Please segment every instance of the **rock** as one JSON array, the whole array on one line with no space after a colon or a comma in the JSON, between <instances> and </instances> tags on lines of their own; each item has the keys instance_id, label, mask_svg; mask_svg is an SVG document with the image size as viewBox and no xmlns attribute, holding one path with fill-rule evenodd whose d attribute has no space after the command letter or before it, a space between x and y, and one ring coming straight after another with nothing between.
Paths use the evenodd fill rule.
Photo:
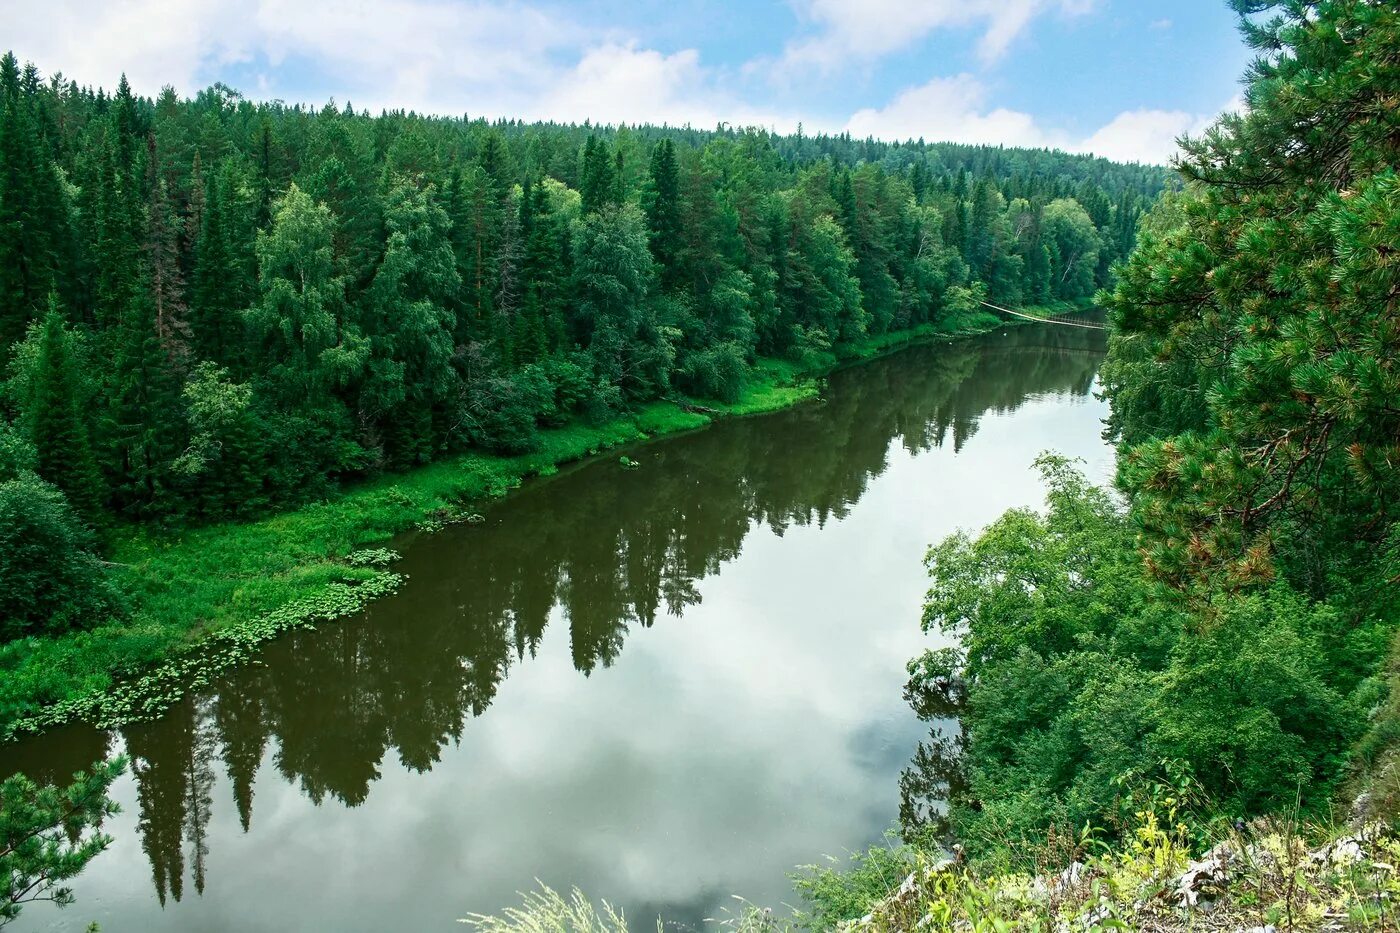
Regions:
<instances>
[{"instance_id":1,"label":"rock","mask_svg":"<svg viewBox=\"0 0 1400 933\"><path fill-rule=\"evenodd\" d=\"M1086 871L1086 867L1081 861L1074 861L1064 870L1057 876L1057 884L1061 887L1066 887L1078 885L1083 878Z\"/></svg>"},{"instance_id":2,"label":"rock","mask_svg":"<svg viewBox=\"0 0 1400 933\"><path fill-rule=\"evenodd\" d=\"M1371 823L1362 827L1355 833L1337 839L1320 848L1309 852L1307 857L1315 864L1347 865L1363 860L1366 856L1365 846L1379 835L1381 830L1378 824Z\"/></svg>"},{"instance_id":3,"label":"rock","mask_svg":"<svg viewBox=\"0 0 1400 933\"><path fill-rule=\"evenodd\" d=\"M1350 814L1350 820L1353 825L1363 825L1370 817L1372 796L1369 790L1360 793L1353 802Z\"/></svg>"},{"instance_id":4,"label":"rock","mask_svg":"<svg viewBox=\"0 0 1400 933\"><path fill-rule=\"evenodd\" d=\"M1189 863L1187 869L1175 880L1175 898L1180 905L1187 907L1204 906L1203 899L1207 903L1214 899L1208 896L1223 891L1235 873L1239 859L1233 844L1227 841L1216 845L1199 860Z\"/></svg>"}]
</instances>

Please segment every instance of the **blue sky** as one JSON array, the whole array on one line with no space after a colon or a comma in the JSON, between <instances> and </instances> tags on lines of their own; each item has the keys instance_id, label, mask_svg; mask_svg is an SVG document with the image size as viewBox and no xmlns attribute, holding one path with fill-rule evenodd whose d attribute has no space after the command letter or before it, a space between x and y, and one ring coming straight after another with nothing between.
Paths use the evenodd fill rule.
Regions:
<instances>
[{"instance_id":1,"label":"blue sky","mask_svg":"<svg viewBox=\"0 0 1400 933\"><path fill-rule=\"evenodd\" d=\"M0 12L0 40L44 70L111 87L123 71L143 94L170 83L186 94L219 80L255 98L317 103L349 100L358 108L404 107L426 112L612 122L642 120L712 126L718 121L869 135L1049 146L1145 161L1165 161L1179 132L1198 130L1223 108L1238 106L1238 77L1249 58L1224 0L608 0L123 0L51 0L43 4L6 2Z\"/></svg>"}]
</instances>

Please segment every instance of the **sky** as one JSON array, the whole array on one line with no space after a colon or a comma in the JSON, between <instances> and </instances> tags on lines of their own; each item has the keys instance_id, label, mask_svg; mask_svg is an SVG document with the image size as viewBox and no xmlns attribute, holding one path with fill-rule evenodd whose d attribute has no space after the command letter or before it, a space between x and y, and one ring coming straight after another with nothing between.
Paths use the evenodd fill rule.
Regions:
<instances>
[{"instance_id":1,"label":"sky","mask_svg":"<svg viewBox=\"0 0 1400 933\"><path fill-rule=\"evenodd\" d=\"M408 109L422 113L573 121L759 125L787 133L797 128L898 140L914 138L1063 148L1127 161L1166 162L1180 133L1200 131L1221 110L1239 107L1239 76L1250 57L1222 0L573 0L0 0L0 42L44 72L111 89L124 72L137 92L152 96L171 84L184 96L219 81L251 98L313 104L350 102L357 110Z\"/></svg>"}]
</instances>

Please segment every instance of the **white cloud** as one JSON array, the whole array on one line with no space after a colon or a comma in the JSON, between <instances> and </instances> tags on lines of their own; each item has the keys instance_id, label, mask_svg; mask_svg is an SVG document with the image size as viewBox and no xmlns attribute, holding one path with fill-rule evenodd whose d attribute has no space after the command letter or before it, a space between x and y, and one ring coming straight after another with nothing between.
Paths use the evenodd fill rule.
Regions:
<instances>
[{"instance_id":1,"label":"white cloud","mask_svg":"<svg viewBox=\"0 0 1400 933\"><path fill-rule=\"evenodd\" d=\"M851 117L846 127L855 137L873 136L886 139L924 138L929 141L974 142L996 142L1008 145L1039 147L1053 144L1029 114L1001 108L983 112L987 95L987 89L971 74L964 74L953 77L936 78L921 86L903 90L887 107L862 109Z\"/></svg>"},{"instance_id":2,"label":"white cloud","mask_svg":"<svg viewBox=\"0 0 1400 933\"><path fill-rule=\"evenodd\" d=\"M988 108L989 89L972 74L936 78L923 85L903 90L885 108L864 108L853 115L844 128L857 137L872 136L889 140L919 138L927 140L1055 148L1098 155L1115 160L1165 164L1177 149L1175 139L1186 133L1198 134L1216 117L1183 111L1142 108L1123 112L1086 137L1057 128L1042 126L1031 114L1006 108ZM1238 100L1231 102L1225 109L1238 109Z\"/></svg>"},{"instance_id":3,"label":"white cloud","mask_svg":"<svg viewBox=\"0 0 1400 933\"><path fill-rule=\"evenodd\" d=\"M604 122L664 122L708 128L720 122L792 130L802 115L770 111L754 103L741 74L707 65L695 49L664 52L641 46L622 31L592 27L516 0L57 0L45 5L0 1L0 33L19 56L84 83L112 87L124 71L138 92L152 95L169 82L186 95L215 80L244 85L260 97L319 104L329 95L367 109L404 108L422 112ZM884 106L861 109L844 122L806 113L807 123L869 136L1059 147L1122 159L1165 161L1177 134L1203 128L1203 118L1175 110L1127 110L1087 137L1044 125L1028 113L991 105L987 88L974 75L962 74L904 90ZM998 57L1042 14L1081 15L1098 0L793 0L813 27L807 37L789 44L779 67L870 62L945 26L981 28L980 53L988 60Z\"/></svg>"},{"instance_id":4,"label":"white cloud","mask_svg":"<svg viewBox=\"0 0 1400 933\"><path fill-rule=\"evenodd\" d=\"M139 93L152 95L170 83L186 96L217 79L240 85L262 97L318 104L331 95L365 109L412 109L420 112L605 122L665 122L710 127L721 121L793 129L799 119L770 114L723 90L723 74L705 66L694 48L666 53L642 47L616 32L584 26L543 10L505 0L168 0L62 0L49 9L0 1L0 32L20 57L84 83L112 88L124 72ZM243 65L243 81L229 81L228 65Z\"/></svg>"},{"instance_id":5,"label":"white cloud","mask_svg":"<svg viewBox=\"0 0 1400 933\"><path fill-rule=\"evenodd\" d=\"M789 44L777 66L781 74L807 65L829 70L855 59L869 60L910 47L933 31L950 27L984 26L977 48L979 56L988 63L1001 57L1035 17L1051 11L1074 17L1090 11L1098 0L799 0L798 12L818 25L817 34Z\"/></svg>"},{"instance_id":6,"label":"white cloud","mask_svg":"<svg viewBox=\"0 0 1400 933\"><path fill-rule=\"evenodd\" d=\"M692 48L668 55L632 44L609 43L586 50L576 66L556 78L553 87L521 112L528 118L624 123L653 122L711 128L721 121L737 125L795 127L797 120L754 109L718 89L715 73L703 66L698 52Z\"/></svg>"},{"instance_id":7,"label":"white cloud","mask_svg":"<svg viewBox=\"0 0 1400 933\"><path fill-rule=\"evenodd\" d=\"M1159 31L1165 31L1171 29L1173 25L1173 21L1169 18L1161 18L1150 23L1150 28Z\"/></svg>"},{"instance_id":8,"label":"white cloud","mask_svg":"<svg viewBox=\"0 0 1400 933\"><path fill-rule=\"evenodd\" d=\"M41 68L62 69L65 75L85 84L112 87L124 71L135 87L149 94L172 82L188 90L207 67L248 59L252 53L254 32L246 18L233 3L205 3L200 0L128 0L122 4L94 0L75 0L48 4L8 3L0 11L0 31L5 37L4 44L24 60L34 60Z\"/></svg>"},{"instance_id":9,"label":"white cloud","mask_svg":"<svg viewBox=\"0 0 1400 933\"><path fill-rule=\"evenodd\" d=\"M1200 118L1184 111L1138 109L1121 113L1073 148L1119 161L1155 162L1162 163L1177 150L1175 139L1197 127Z\"/></svg>"},{"instance_id":10,"label":"white cloud","mask_svg":"<svg viewBox=\"0 0 1400 933\"><path fill-rule=\"evenodd\" d=\"M528 7L488 3L464 3L441 0L398 0L346 3L335 0L260 0L254 15L261 44L274 66L293 55L313 59L340 85L360 84L378 105L451 113L512 104L519 93L531 94L552 73L551 54L576 47L587 37L584 30Z\"/></svg>"}]
</instances>

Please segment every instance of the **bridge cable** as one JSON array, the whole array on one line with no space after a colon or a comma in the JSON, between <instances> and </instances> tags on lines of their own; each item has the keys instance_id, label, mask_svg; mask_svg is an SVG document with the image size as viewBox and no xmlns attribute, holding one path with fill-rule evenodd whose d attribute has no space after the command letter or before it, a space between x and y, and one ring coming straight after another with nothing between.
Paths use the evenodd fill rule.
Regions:
<instances>
[{"instance_id":1,"label":"bridge cable","mask_svg":"<svg viewBox=\"0 0 1400 933\"><path fill-rule=\"evenodd\" d=\"M1052 318L1035 316L995 305L979 299L978 303L990 308L1024 319L1041 323L1046 323L1100 330L1107 330L1106 325L1095 323L1060 320Z\"/></svg>"}]
</instances>

